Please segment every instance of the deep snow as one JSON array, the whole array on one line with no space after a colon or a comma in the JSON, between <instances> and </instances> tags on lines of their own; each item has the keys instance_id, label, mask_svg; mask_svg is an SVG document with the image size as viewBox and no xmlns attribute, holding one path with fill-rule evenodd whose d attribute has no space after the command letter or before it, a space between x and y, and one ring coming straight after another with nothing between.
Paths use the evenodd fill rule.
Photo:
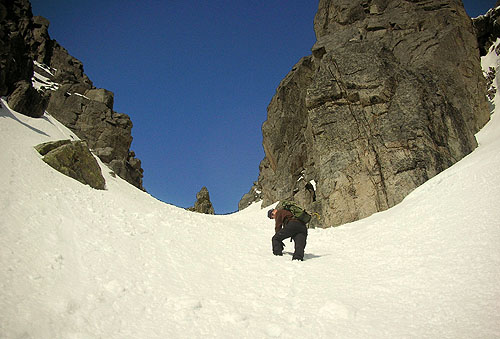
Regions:
<instances>
[{"instance_id":1,"label":"deep snow","mask_svg":"<svg viewBox=\"0 0 500 339\"><path fill-rule=\"evenodd\" d=\"M57 172L43 162L33 146L46 141L76 137L50 115L36 120L10 111L3 100L0 112L0 208L0 338L341 338L500 338L500 120L498 111L477 136L480 146L467 157L418 188L394 208L337 228L310 230L304 262L292 262L290 255L276 257L270 252L274 226L257 203L233 215L213 216L192 213L161 202L112 175L107 167L100 163L107 182L107 191L95 190ZM483 67L497 63L491 56ZM291 253L293 245L286 241L286 251Z\"/></svg>"}]
</instances>

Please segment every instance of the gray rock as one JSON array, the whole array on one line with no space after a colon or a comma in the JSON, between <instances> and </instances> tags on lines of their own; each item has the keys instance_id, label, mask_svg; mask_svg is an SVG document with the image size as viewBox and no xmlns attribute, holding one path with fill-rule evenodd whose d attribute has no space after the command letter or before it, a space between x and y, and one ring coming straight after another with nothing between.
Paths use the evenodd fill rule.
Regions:
<instances>
[{"instance_id":1,"label":"gray rock","mask_svg":"<svg viewBox=\"0 0 500 339\"><path fill-rule=\"evenodd\" d=\"M81 94L72 92L72 85L62 85L58 90L53 92L47 110L51 114L62 123L73 131L82 139L87 140L90 148L95 150L98 155L104 155L103 161L107 163L114 159L119 160L123 160L127 159L132 139L131 135L132 123L127 115L114 112L107 105L102 102L92 100Z\"/></svg>"},{"instance_id":2,"label":"gray rock","mask_svg":"<svg viewBox=\"0 0 500 339\"><path fill-rule=\"evenodd\" d=\"M74 91L80 93L84 94L86 90L93 88L93 84L84 72L84 68L82 62L69 54L67 50L60 45L57 41L51 39L48 30L50 22L46 18L39 16L32 17L33 23L32 39L26 42L31 46L33 60L45 65L50 66L54 71L53 81L61 84L65 83L74 85Z\"/></svg>"},{"instance_id":3,"label":"gray rock","mask_svg":"<svg viewBox=\"0 0 500 339\"><path fill-rule=\"evenodd\" d=\"M254 182L254 184L248 193L245 194L241 199L238 205L238 210L242 210L249 206L254 202L262 200L261 195L261 190L258 185L259 185L258 182Z\"/></svg>"},{"instance_id":4,"label":"gray rock","mask_svg":"<svg viewBox=\"0 0 500 339\"><path fill-rule=\"evenodd\" d=\"M56 41L51 39L48 32L50 21L40 16L33 17L29 1L24 0L1 2L0 8L0 96L8 96L9 106L18 112L35 117L41 117L46 110L74 132L80 138L87 141L89 146L111 167L123 178L138 188L144 190L142 183L143 171L138 160L129 149L132 141L131 130L132 124L128 116L113 111L113 93L104 89L96 89L85 73L81 61L73 57ZM34 70L50 80L50 84L41 87L43 93L39 93L30 85ZM39 68L33 61L48 66Z\"/></svg>"},{"instance_id":5,"label":"gray rock","mask_svg":"<svg viewBox=\"0 0 500 339\"><path fill-rule=\"evenodd\" d=\"M108 164L111 169L122 178L128 182L131 183L137 182L142 183L143 170L141 167L141 161L135 157L135 152L130 152L127 158L122 160L113 160Z\"/></svg>"},{"instance_id":6,"label":"gray rock","mask_svg":"<svg viewBox=\"0 0 500 339\"><path fill-rule=\"evenodd\" d=\"M210 200L208 189L206 187L202 187L202 189L197 193L196 197L197 199L193 207L188 208L189 212L190 211L206 214L215 214L214 209Z\"/></svg>"},{"instance_id":7,"label":"gray rock","mask_svg":"<svg viewBox=\"0 0 500 339\"><path fill-rule=\"evenodd\" d=\"M72 143L71 142L71 140L67 139L63 140L61 140L48 142L37 145L35 148L42 156L44 156L51 151L55 149L64 145Z\"/></svg>"},{"instance_id":8,"label":"gray rock","mask_svg":"<svg viewBox=\"0 0 500 339\"><path fill-rule=\"evenodd\" d=\"M500 14L500 8L497 8L500 4L497 0L496 6L483 15L476 18L472 19L479 45L480 54L483 56L487 54L491 46L495 43L496 39L500 37L500 24L499 20Z\"/></svg>"},{"instance_id":9,"label":"gray rock","mask_svg":"<svg viewBox=\"0 0 500 339\"><path fill-rule=\"evenodd\" d=\"M19 81L24 81L29 82L33 73L33 66L30 47L26 42L32 39L31 21L30 17L31 13L31 8L28 1L3 1L0 5L0 96L8 96L15 90Z\"/></svg>"},{"instance_id":10,"label":"gray rock","mask_svg":"<svg viewBox=\"0 0 500 339\"><path fill-rule=\"evenodd\" d=\"M92 100L93 100L104 103L108 108L113 109L114 101L114 95L112 92L105 89L99 89L96 88L85 91L85 96Z\"/></svg>"},{"instance_id":11,"label":"gray rock","mask_svg":"<svg viewBox=\"0 0 500 339\"><path fill-rule=\"evenodd\" d=\"M23 80L16 83L16 87L14 91L9 95L7 101L10 108L22 114L32 117L37 118L42 117L48 104L48 98L42 95L33 87L31 83Z\"/></svg>"},{"instance_id":12,"label":"gray rock","mask_svg":"<svg viewBox=\"0 0 500 339\"><path fill-rule=\"evenodd\" d=\"M268 108L268 117L262 128L265 157L261 162L258 184L253 187L262 189L263 207L280 200L294 200L311 212L319 213L323 227L335 226L362 218L394 206L415 188L470 153L477 145L474 135L489 119L485 80L481 71L477 43L470 20L460 2L449 0L411 2L395 0L366 2L359 0L339 1L321 0L314 22L317 39L311 55L300 60L280 84Z\"/></svg>"},{"instance_id":13,"label":"gray rock","mask_svg":"<svg viewBox=\"0 0 500 339\"><path fill-rule=\"evenodd\" d=\"M128 115L112 111L113 101L113 93L102 89L93 89L87 90L80 84L67 83L60 86L56 91L52 91L47 111L62 123L73 131L78 137L87 141L89 146L103 162L107 164L115 173L125 180L139 188L144 189L142 185L143 170L140 166L140 161L135 158L135 153L130 151L132 141L131 130L133 125Z\"/></svg>"},{"instance_id":14,"label":"gray rock","mask_svg":"<svg viewBox=\"0 0 500 339\"><path fill-rule=\"evenodd\" d=\"M75 141L63 140L61 141L51 142L38 145L35 147L43 156L43 160L52 167L62 173L82 183L101 190L105 189L105 181L97 161L89 150L86 143L82 141Z\"/></svg>"}]
</instances>

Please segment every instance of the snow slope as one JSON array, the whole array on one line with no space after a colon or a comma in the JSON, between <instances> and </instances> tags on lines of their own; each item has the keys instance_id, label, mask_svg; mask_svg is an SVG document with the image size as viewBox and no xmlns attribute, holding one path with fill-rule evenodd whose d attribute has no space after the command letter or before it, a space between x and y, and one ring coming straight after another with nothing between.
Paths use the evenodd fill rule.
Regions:
<instances>
[{"instance_id":1,"label":"snow slope","mask_svg":"<svg viewBox=\"0 0 500 339\"><path fill-rule=\"evenodd\" d=\"M192 213L161 202L116 177L101 163L108 190L97 191L57 172L43 162L33 146L45 141L77 137L49 115L37 120L12 112L3 102L0 111L0 279L0 338L121 338L500 338L500 119L498 111L478 135L479 147L462 161L425 183L394 208L337 228L310 230L304 262L292 262L290 255L275 257L271 252L272 223L258 204L228 216L211 216ZM286 252L292 252L293 245L286 241Z\"/></svg>"}]
</instances>

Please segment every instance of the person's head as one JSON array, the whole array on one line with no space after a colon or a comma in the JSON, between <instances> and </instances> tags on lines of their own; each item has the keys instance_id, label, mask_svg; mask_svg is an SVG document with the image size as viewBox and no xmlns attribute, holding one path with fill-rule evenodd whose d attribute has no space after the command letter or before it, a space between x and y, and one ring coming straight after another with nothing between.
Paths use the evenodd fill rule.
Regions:
<instances>
[{"instance_id":1,"label":"person's head","mask_svg":"<svg viewBox=\"0 0 500 339\"><path fill-rule=\"evenodd\" d=\"M275 215L277 210L276 209L272 209L268 211L268 218L273 219L275 218Z\"/></svg>"}]
</instances>

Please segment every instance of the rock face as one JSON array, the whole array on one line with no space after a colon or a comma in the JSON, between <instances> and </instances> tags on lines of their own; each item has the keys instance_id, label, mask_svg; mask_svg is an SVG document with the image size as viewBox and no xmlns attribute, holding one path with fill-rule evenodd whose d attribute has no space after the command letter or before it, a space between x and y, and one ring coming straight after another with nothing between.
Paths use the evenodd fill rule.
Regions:
<instances>
[{"instance_id":1,"label":"rock face","mask_svg":"<svg viewBox=\"0 0 500 339\"><path fill-rule=\"evenodd\" d=\"M87 96L87 92L95 93L95 89L88 89L81 94L73 90L81 84L70 84L61 84L57 90L52 92L47 110L51 114L81 138L87 141L89 146L103 162L107 164L122 178L142 189L142 171L140 161L135 158L135 154L129 150L132 140L131 132L132 122L127 115L114 112L108 105L112 101L112 97L102 98L102 101L94 100Z\"/></svg>"},{"instance_id":2,"label":"rock face","mask_svg":"<svg viewBox=\"0 0 500 339\"><path fill-rule=\"evenodd\" d=\"M206 187L202 187L202 189L197 193L196 197L197 199L193 207L187 209L190 211L207 214L215 214L214 209L210 200L208 189Z\"/></svg>"},{"instance_id":3,"label":"rock face","mask_svg":"<svg viewBox=\"0 0 500 339\"><path fill-rule=\"evenodd\" d=\"M26 42L33 39L33 27L31 9L29 2L25 1L17 2L5 2L0 3L0 96L8 96L8 102L10 107L23 114L34 117L39 117L43 114L47 104L47 100L31 86L31 78L33 74L33 66L31 48Z\"/></svg>"},{"instance_id":4,"label":"rock face","mask_svg":"<svg viewBox=\"0 0 500 339\"><path fill-rule=\"evenodd\" d=\"M62 173L74 179L93 188L103 190L105 187L105 180L102 175L101 170L96 160L89 150L87 144L82 141L59 140L61 141L44 143L36 146L37 151L43 156L43 160L52 167Z\"/></svg>"},{"instance_id":5,"label":"rock face","mask_svg":"<svg viewBox=\"0 0 500 339\"><path fill-rule=\"evenodd\" d=\"M490 9L487 13L476 18L472 19L479 45L479 49L482 56L486 55L500 36L500 26L499 22L500 16L500 0L496 4L494 8ZM497 75L497 70L493 67L486 71L485 77L487 81L488 96L492 103L497 90L497 83L496 79ZM500 46L496 46L495 49L496 54L500 56Z\"/></svg>"},{"instance_id":6,"label":"rock face","mask_svg":"<svg viewBox=\"0 0 500 339\"><path fill-rule=\"evenodd\" d=\"M13 92L18 81L24 80L29 81L32 75L33 67L30 56L30 49L25 45L24 41L31 36L30 20L28 19L31 14L29 3L13 4L8 4L2 1L0 4L0 96L5 96Z\"/></svg>"},{"instance_id":7,"label":"rock face","mask_svg":"<svg viewBox=\"0 0 500 339\"><path fill-rule=\"evenodd\" d=\"M486 14L473 19L473 25L476 30L477 37L481 56L486 55L489 49L500 35L500 22L497 20L500 16L500 0L499 0L491 10Z\"/></svg>"},{"instance_id":8,"label":"rock face","mask_svg":"<svg viewBox=\"0 0 500 339\"><path fill-rule=\"evenodd\" d=\"M261 196L261 192L258 187L258 182L254 182L254 187L253 185L249 192L242 197L238 205L238 209L241 210L249 206L254 202L262 200Z\"/></svg>"},{"instance_id":9,"label":"rock face","mask_svg":"<svg viewBox=\"0 0 500 339\"><path fill-rule=\"evenodd\" d=\"M300 60L280 84L268 108L268 119L262 126L265 157L261 162L259 178L252 190L261 192L263 207L282 199L293 199L309 211L320 213L323 227L335 226L362 218L394 206L415 188L470 153L477 145L474 135L489 119L485 80L482 74L477 42L471 21L459 0L400 1L396 0L321 0L314 22L317 40L311 55Z\"/></svg>"},{"instance_id":10,"label":"rock face","mask_svg":"<svg viewBox=\"0 0 500 339\"><path fill-rule=\"evenodd\" d=\"M127 115L113 111L114 96L112 92L94 87L90 79L85 75L82 63L73 57L48 34L49 21L42 17L33 17L29 0L0 3L0 40L0 95L7 95L9 106L21 113L35 117L42 116L45 110L74 132L80 139L85 140L90 148L118 175L140 189L144 189L142 185L143 172L140 161L130 149L132 138L131 134L132 122Z\"/></svg>"}]
</instances>

